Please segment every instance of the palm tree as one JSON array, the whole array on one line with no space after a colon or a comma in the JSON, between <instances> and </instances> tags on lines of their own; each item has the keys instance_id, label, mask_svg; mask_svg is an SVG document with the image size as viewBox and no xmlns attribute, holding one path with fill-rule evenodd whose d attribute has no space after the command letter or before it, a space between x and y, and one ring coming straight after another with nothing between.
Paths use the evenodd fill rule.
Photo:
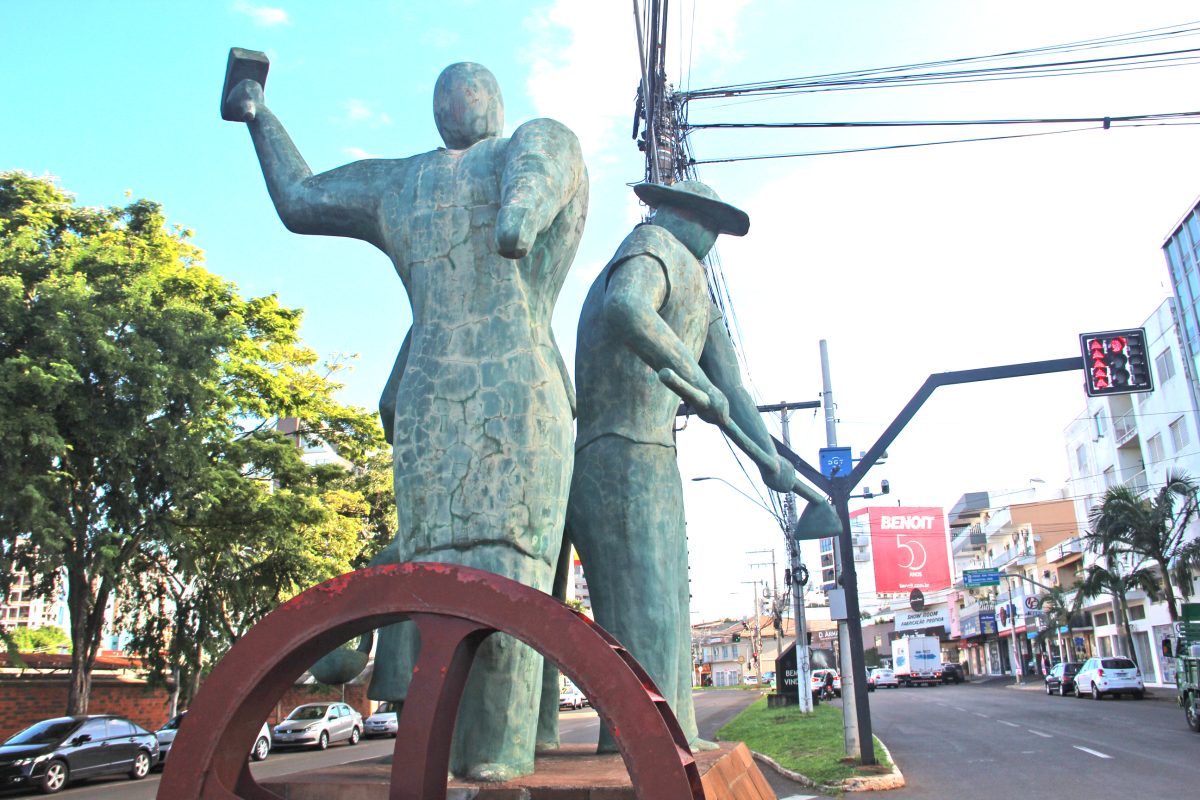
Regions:
<instances>
[{"instance_id":1,"label":"palm tree","mask_svg":"<svg viewBox=\"0 0 1200 800\"><path fill-rule=\"evenodd\" d=\"M1066 647L1061 655L1064 660L1074 660L1068 656L1068 651L1074 653L1071 644L1071 621L1072 607L1067 598L1067 591L1058 585L1053 587L1045 587L1045 593L1038 597L1039 607L1045 612L1047 619L1047 633L1058 630L1063 627L1067 628L1067 636Z\"/></svg>"},{"instance_id":2,"label":"palm tree","mask_svg":"<svg viewBox=\"0 0 1200 800\"><path fill-rule=\"evenodd\" d=\"M1200 540L1185 542L1184 537L1197 513L1197 493L1200 489L1192 479L1183 473L1168 472L1165 483L1152 498L1144 498L1128 487L1117 486L1107 490L1103 502L1090 516L1091 530L1086 537L1105 554L1114 551L1140 562L1149 562L1158 568L1158 587L1162 590L1172 622L1180 619L1176 593L1177 586L1184 599L1190 594L1191 570L1200 564Z\"/></svg>"},{"instance_id":3,"label":"palm tree","mask_svg":"<svg viewBox=\"0 0 1200 800\"><path fill-rule=\"evenodd\" d=\"M1111 549L1103 553L1106 560L1104 565L1094 564L1090 566L1078 586L1073 608L1074 613L1080 611L1085 600L1104 595L1110 595L1113 599L1112 605L1121 626L1124 652L1132 658L1135 654L1129 620L1127 594L1141 588L1153 601L1158 599L1159 583L1154 570L1146 566L1144 559L1127 569L1120 565L1117 552ZM1089 546L1095 546L1089 540Z\"/></svg>"}]
</instances>

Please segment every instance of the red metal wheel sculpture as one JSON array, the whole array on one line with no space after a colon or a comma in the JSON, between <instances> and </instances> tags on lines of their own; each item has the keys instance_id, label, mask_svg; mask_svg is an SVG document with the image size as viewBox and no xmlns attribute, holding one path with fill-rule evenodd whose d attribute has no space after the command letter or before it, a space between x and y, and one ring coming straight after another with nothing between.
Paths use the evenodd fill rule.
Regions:
<instances>
[{"instance_id":1,"label":"red metal wheel sculpture","mask_svg":"<svg viewBox=\"0 0 1200 800\"><path fill-rule=\"evenodd\" d=\"M444 800L446 793L451 736L461 696L476 649L489 634L499 631L521 640L553 661L591 700L599 716L614 735L638 797L644 800L701 800L704 796L694 759L668 705L639 664L604 629L549 596L504 577L471 568L435 563L413 563L370 568L347 574L313 587L272 612L235 645L214 669L189 709L187 724L180 729L158 791L158 800L281 800L253 780L245 755L278 699L318 658L356 635L409 618L419 626L422 648L399 724L389 797L393 800Z\"/></svg>"}]
</instances>

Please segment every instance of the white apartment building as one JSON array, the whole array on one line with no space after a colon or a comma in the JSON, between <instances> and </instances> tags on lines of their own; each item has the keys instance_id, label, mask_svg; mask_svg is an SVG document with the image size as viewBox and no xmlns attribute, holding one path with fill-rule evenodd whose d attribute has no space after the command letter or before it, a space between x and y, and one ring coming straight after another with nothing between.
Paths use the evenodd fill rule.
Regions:
<instances>
[{"instance_id":1,"label":"white apartment building","mask_svg":"<svg viewBox=\"0 0 1200 800\"><path fill-rule=\"evenodd\" d=\"M1182 472L1200 480L1200 432L1197 409L1183 351L1174 298L1164 301L1144 323L1148 356L1153 374L1154 392L1087 398L1086 409L1066 428L1065 435L1071 477L1069 485L1080 524L1086 527L1091 511L1100 505L1106 490L1121 483L1140 492L1153 493L1164 484L1167 471ZM1152 602L1143 592L1129 594L1129 612L1136 658L1148 684L1174 683L1173 662L1161 657L1161 641L1170 634L1170 619L1165 602ZM1119 625L1109 597L1092 599L1085 608L1093 616L1096 654L1107 655L1123 651ZM1084 552L1084 567L1095 562L1097 555ZM1200 581L1191 588L1194 595L1200 590ZM1199 531L1194 528L1187 536L1196 536Z\"/></svg>"}]
</instances>

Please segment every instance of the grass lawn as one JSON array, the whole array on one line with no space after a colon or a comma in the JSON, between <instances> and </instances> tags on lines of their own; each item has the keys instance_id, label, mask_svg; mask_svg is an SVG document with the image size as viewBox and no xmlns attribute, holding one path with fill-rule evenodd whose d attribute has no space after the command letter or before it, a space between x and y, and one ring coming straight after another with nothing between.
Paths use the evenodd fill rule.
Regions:
<instances>
[{"instance_id":1,"label":"grass lawn","mask_svg":"<svg viewBox=\"0 0 1200 800\"><path fill-rule=\"evenodd\" d=\"M784 767L801 774L822 785L832 785L843 779L854 776L879 774L892 766L876 740L874 749L878 765L866 767L857 766L857 758L847 763L844 746L842 708L825 702L816 707L811 715L802 714L797 706L768 710L765 696L753 703L718 732L718 738L724 741L744 741L750 749L768 756Z\"/></svg>"}]
</instances>

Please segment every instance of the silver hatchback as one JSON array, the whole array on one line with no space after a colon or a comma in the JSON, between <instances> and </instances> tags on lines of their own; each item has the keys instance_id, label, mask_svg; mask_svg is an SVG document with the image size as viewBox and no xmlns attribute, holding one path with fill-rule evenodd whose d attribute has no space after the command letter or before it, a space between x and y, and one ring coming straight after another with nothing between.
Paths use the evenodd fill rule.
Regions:
<instances>
[{"instance_id":1,"label":"silver hatchback","mask_svg":"<svg viewBox=\"0 0 1200 800\"><path fill-rule=\"evenodd\" d=\"M346 703L314 703L298 706L272 730L272 744L277 747L296 746L314 746L321 751L337 741L345 741L350 745L356 745L360 740L364 727L361 715Z\"/></svg>"}]
</instances>

